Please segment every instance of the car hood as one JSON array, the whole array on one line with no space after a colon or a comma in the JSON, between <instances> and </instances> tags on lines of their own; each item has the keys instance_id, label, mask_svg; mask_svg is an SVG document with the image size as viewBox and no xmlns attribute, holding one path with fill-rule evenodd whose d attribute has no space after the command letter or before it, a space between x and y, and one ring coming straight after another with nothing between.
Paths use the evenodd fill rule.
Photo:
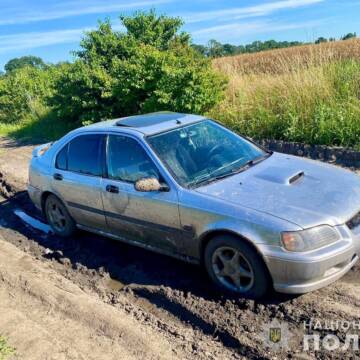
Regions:
<instances>
[{"instance_id":1,"label":"car hood","mask_svg":"<svg viewBox=\"0 0 360 360\"><path fill-rule=\"evenodd\" d=\"M336 225L345 223L360 210L360 177L349 171L327 164L284 154L274 153L272 156L245 171L213 183L197 188L196 191L209 196L215 197L221 200L246 207L284 219L301 227L305 228L322 224Z\"/></svg>"}]
</instances>

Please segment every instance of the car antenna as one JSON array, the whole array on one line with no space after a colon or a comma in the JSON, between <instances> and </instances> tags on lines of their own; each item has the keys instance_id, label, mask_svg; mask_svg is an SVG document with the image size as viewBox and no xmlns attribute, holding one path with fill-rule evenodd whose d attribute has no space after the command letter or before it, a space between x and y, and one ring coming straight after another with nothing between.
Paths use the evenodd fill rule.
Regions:
<instances>
[{"instance_id":1,"label":"car antenna","mask_svg":"<svg viewBox=\"0 0 360 360\"><path fill-rule=\"evenodd\" d=\"M181 122L178 118L176 121L176 124L181 124Z\"/></svg>"}]
</instances>

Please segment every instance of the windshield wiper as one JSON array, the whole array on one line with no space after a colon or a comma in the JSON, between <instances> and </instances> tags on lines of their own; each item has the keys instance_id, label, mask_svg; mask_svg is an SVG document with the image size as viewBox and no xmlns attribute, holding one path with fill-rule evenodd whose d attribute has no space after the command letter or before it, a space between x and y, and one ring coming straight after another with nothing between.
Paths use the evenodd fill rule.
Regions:
<instances>
[{"instance_id":1,"label":"windshield wiper","mask_svg":"<svg viewBox=\"0 0 360 360\"><path fill-rule=\"evenodd\" d=\"M266 159L272 155L272 153L267 153L266 155L262 155L254 159L248 161L244 164L241 166L240 170L246 169L255 165L261 162ZM235 171L236 173L236 170Z\"/></svg>"},{"instance_id":2,"label":"windshield wiper","mask_svg":"<svg viewBox=\"0 0 360 360\"><path fill-rule=\"evenodd\" d=\"M243 164L238 168L233 169L229 172L224 174L217 175L214 179L217 180L225 178L232 175L237 174L244 171L253 166L264 160L270 156L270 154L265 155L261 156L260 156L257 158L250 160Z\"/></svg>"},{"instance_id":3,"label":"windshield wiper","mask_svg":"<svg viewBox=\"0 0 360 360\"><path fill-rule=\"evenodd\" d=\"M192 186L193 187L200 184L206 185L213 182L220 180L233 175L238 174L257 164L261 162L272 155L272 153L268 153L265 155L263 155L251 160L250 160L243 164L238 168L233 169L229 172L222 174L214 176L211 175L213 174L207 174L206 178L205 176L204 176L188 185Z\"/></svg>"},{"instance_id":4,"label":"windshield wiper","mask_svg":"<svg viewBox=\"0 0 360 360\"><path fill-rule=\"evenodd\" d=\"M204 185L217 181L236 174L241 172L247 169L249 166L248 161L248 163L235 170L232 170L223 174L212 176L212 174L209 174L200 178L189 184L192 187L194 187L201 184Z\"/></svg>"}]
</instances>

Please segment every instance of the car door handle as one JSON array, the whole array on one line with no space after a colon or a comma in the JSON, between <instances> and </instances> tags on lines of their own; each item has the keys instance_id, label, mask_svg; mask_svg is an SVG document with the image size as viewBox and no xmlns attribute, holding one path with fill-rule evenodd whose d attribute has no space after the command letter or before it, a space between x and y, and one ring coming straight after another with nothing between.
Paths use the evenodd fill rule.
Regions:
<instances>
[{"instance_id":1,"label":"car door handle","mask_svg":"<svg viewBox=\"0 0 360 360\"><path fill-rule=\"evenodd\" d=\"M53 176L54 179L59 181L63 180L63 176L61 174L57 173L56 172Z\"/></svg>"},{"instance_id":2,"label":"car door handle","mask_svg":"<svg viewBox=\"0 0 360 360\"><path fill-rule=\"evenodd\" d=\"M110 193L119 193L119 188L117 186L111 185L107 185L106 187L106 191Z\"/></svg>"}]
</instances>

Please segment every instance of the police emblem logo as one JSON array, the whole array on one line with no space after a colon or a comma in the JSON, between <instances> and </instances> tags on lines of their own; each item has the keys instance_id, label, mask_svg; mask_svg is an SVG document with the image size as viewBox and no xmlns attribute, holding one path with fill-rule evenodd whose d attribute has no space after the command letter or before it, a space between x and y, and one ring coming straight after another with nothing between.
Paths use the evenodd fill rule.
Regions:
<instances>
[{"instance_id":1,"label":"police emblem logo","mask_svg":"<svg viewBox=\"0 0 360 360\"><path fill-rule=\"evenodd\" d=\"M291 336L286 322L282 322L275 318L269 323L263 324L263 328L262 335L264 346L273 351L278 351L290 348L289 347L288 342Z\"/></svg>"},{"instance_id":2,"label":"police emblem logo","mask_svg":"<svg viewBox=\"0 0 360 360\"><path fill-rule=\"evenodd\" d=\"M280 327L276 327L274 328L270 328L269 331L269 340L273 343L279 343L281 340L281 329Z\"/></svg>"}]
</instances>

